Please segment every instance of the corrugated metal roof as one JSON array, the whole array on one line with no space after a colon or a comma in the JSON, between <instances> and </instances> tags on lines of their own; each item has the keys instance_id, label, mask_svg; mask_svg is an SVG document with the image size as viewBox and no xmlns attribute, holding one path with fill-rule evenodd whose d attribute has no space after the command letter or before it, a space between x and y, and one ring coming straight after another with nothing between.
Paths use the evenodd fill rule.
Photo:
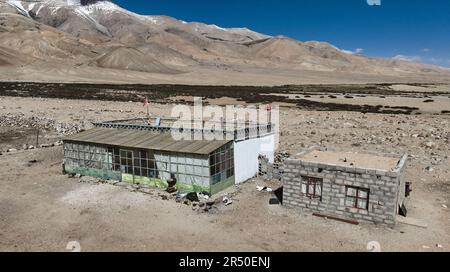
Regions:
<instances>
[{"instance_id":1,"label":"corrugated metal roof","mask_svg":"<svg viewBox=\"0 0 450 272\"><path fill-rule=\"evenodd\" d=\"M159 133L143 130L116 129L108 128L95 128L62 139L65 141L71 141L125 147L132 148L156 150L185 153L202 154L209 154L231 141L228 140L215 140L211 141L203 140L176 140L168 133Z\"/></svg>"}]
</instances>

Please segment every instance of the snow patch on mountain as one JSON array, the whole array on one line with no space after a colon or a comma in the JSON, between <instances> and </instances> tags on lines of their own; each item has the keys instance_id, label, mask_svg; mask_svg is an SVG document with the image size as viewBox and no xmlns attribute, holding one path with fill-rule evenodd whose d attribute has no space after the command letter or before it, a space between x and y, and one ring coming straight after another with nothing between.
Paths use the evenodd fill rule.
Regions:
<instances>
[{"instance_id":1,"label":"snow patch on mountain","mask_svg":"<svg viewBox=\"0 0 450 272\"><path fill-rule=\"evenodd\" d=\"M25 9L22 4L21 1L12 1L10 0L6 2L13 7L20 13L25 16L30 17L29 11Z\"/></svg>"}]
</instances>

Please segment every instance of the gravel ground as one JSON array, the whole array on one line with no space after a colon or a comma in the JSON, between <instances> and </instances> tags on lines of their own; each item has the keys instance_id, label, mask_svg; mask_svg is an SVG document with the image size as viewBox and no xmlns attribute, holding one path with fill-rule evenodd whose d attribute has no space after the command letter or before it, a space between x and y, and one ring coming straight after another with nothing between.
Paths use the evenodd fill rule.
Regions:
<instances>
[{"instance_id":1,"label":"gravel ground","mask_svg":"<svg viewBox=\"0 0 450 272\"><path fill-rule=\"evenodd\" d=\"M4 153L9 148L22 145L20 139L26 139L26 130L12 141L5 137L23 127L1 126L0 134L5 136L0 145L0 206L0 251L65 251L68 241L79 241L83 251L366 251L368 241L379 241L383 251L450 251L450 219L448 207L450 203L450 116L425 114L416 116L332 112L303 111L293 108L283 108L280 113L281 127L280 150L294 154L304 148L314 145L357 151L370 151L408 153L411 157L408 165L406 178L413 183L413 193L408 205L410 216L427 221L428 229L399 225L393 229L366 224L355 226L314 217L297 211L268 205L270 194L256 191L256 185L267 185L266 181L256 179L227 191L234 201L230 206L219 205L208 213L199 212L192 207L176 202L172 199L164 200L161 191L150 189L143 193L132 188L93 183L61 175L62 147L53 147ZM33 117L48 119L82 128L89 128L91 121L127 118L145 113L141 103L0 97L0 116L14 115L27 120ZM168 116L171 107L151 104L151 113ZM48 133L55 141L72 130L60 131L50 127ZM276 181L268 183L273 188L279 185Z\"/></svg>"}]
</instances>

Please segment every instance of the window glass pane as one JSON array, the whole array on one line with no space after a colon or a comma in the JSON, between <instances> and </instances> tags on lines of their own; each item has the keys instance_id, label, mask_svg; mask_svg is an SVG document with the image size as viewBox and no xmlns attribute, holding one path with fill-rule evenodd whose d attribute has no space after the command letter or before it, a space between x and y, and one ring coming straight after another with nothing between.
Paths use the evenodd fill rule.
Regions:
<instances>
[{"instance_id":1,"label":"window glass pane","mask_svg":"<svg viewBox=\"0 0 450 272\"><path fill-rule=\"evenodd\" d=\"M178 173L186 173L185 165L184 164L180 164L179 166L178 164Z\"/></svg>"},{"instance_id":2,"label":"window glass pane","mask_svg":"<svg viewBox=\"0 0 450 272\"><path fill-rule=\"evenodd\" d=\"M180 155L178 158L178 162L181 164L186 164L186 160L185 155Z\"/></svg>"},{"instance_id":3,"label":"window glass pane","mask_svg":"<svg viewBox=\"0 0 450 272\"><path fill-rule=\"evenodd\" d=\"M358 199L358 208L361 209L367 209L367 200L363 199Z\"/></svg>"},{"instance_id":4,"label":"window glass pane","mask_svg":"<svg viewBox=\"0 0 450 272\"><path fill-rule=\"evenodd\" d=\"M345 205L349 207L354 207L355 205L355 199L350 197L347 197L346 200Z\"/></svg>"},{"instance_id":5,"label":"window glass pane","mask_svg":"<svg viewBox=\"0 0 450 272\"><path fill-rule=\"evenodd\" d=\"M202 176L209 176L208 172L209 168L205 167L203 167L202 170Z\"/></svg>"},{"instance_id":6,"label":"window glass pane","mask_svg":"<svg viewBox=\"0 0 450 272\"><path fill-rule=\"evenodd\" d=\"M232 176L231 171L229 168L226 172L226 177L228 178Z\"/></svg>"},{"instance_id":7,"label":"window glass pane","mask_svg":"<svg viewBox=\"0 0 450 272\"><path fill-rule=\"evenodd\" d=\"M359 190L359 198L363 198L366 199L368 198L368 194L366 190Z\"/></svg>"},{"instance_id":8,"label":"window glass pane","mask_svg":"<svg viewBox=\"0 0 450 272\"><path fill-rule=\"evenodd\" d=\"M302 194L306 194L307 192L307 185L306 184L302 184L301 189Z\"/></svg>"},{"instance_id":9,"label":"window glass pane","mask_svg":"<svg viewBox=\"0 0 450 272\"><path fill-rule=\"evenodd\" d=\"M206 157L202 159L202 166L209 166L209 161L208 157Z\"/></svg>"},{"instance_id":10,"label":"window glass pane","mask_svg":"<svg viewBox=\"0 0 450 272\"><path fill-rule=\"evenodd\" d=\"M193 159L189 157L187 157L186 160L186 164L192 165L193 163Z\"/></svg>"},{"instance_id":11,"label":"window glass pane","mask_svg":"<svg viewBox=\"0 0 450 272\"><path fill-rule=\"evenodd\" d=\"M355 196L357 196L357 190L353 188L347 188L347 196L357 197Z\"/></svg>"},{"instance_id":12,"label":"window glass pane","mask_svg":"<svg viewBox=\"0 0 450 272\"><path fill-rule=\"evenodd\" d=\"M198 176L201 176L202 174L202 168L199 166L194 166L194 174Z\"/></svg>"},{"instance_id":13,"label":"window glass pane","mask_svg":"<svg viewBox=\"0 0 450 272\"><path fill-rule=\"evenodd\" d=\"M316 184L316 191L315 196L322 196L322 191L321 184Z\"/></svg>"},{"instance_id":14,"label":"window glass pane","mask_svg":"<svg viewBox=\"0 0 450 272\"><path fill-rule=\"evenodd\" d=\"M187 165L186 168L186 173L189 174L193 174L193 166L189 165Z\"/></svg>"},{"instance_id":15,"label":"window glass pane","mask_svg":"<svg viewBox=\"0 0 450 272\"><path fill-rule=\"evenodd\" d=\"M314 194L314 187L316 187L312 184L309 184L308 187L308 194Z\"/></svg>"}]
</instances>

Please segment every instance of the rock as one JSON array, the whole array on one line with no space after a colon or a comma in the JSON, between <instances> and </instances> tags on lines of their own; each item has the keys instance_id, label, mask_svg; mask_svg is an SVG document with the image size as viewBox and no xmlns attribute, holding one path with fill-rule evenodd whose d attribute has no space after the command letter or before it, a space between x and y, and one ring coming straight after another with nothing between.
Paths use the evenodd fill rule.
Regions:
<instances>
[{"instance_id":1,"label":"rock","mask_svg":"<svg viewBox=\"0 0 450 272\"><path fill-rule=\"evenodd\" d=\"M439 248L443 248L443 245L439 244L437 244L436 247Z\"/></svg>"},{"instance_id":2,"label":"rock","mask_svg":"<svg viewBox=\"0 0 450 272\"><path fill-rule=\"evenodd\" d=\"M435 169L430 166L426 167L425 170L429 172L433 172L434 170Z\"/></svg>"},{"instance_id":3,"label":"rock","mask_svg":"<svg viewBox=\"0 0 450 272\"><path fill-rule=\"evenodd\" d=\"M29 146L28 147L29 150L35 149L36 148L32 145L31 145Z\"/></svg>"},{"instance_id":4,"label":"rock","mask_svg":"<svg viewBox=\"0 0 450 272\"><path fill-rule=\"evenodd\" d=\"M13 148L11 148L6 151L9 153L17 152L17 149Z\"/></svg>"},{"instance_id":5,"label":"rock","mask_svg":"<svg viewBox=\"0 0 450 272\"><path fill-rule=\"evenodd\" d=\"M443 204L442 203L442 207L445 209L449 208L448 207L447 205Z\"/></svg>"},{"instance_id":6,"label":"rock","mask_svg":"<svg viewBox=\"0 0 450 272\"><path fill-rule=\"evenodd\" d=\"M225 205L226 206L230 205L234 202L232 200L225 196L222 201Z\"/></svg>"},{"instance_id":7,"label":"rock","mask_svg":"<svg viewBox=\"0 0 450 272\"><path fill-rule=\"evenodd\" d=\"M435 145L435 143L433 142L426 142L425 145L427 148L433 148Z\"/></svg>"},{"instance_id":8,"label":"rock","mask_svg":"<svg viewBox=\"0 0 450 272\"><path fill-rule=\"evenodd\" d=\"M97 183L98 181L97 179L92 177L86 176L81 176L80 178L80 182L91 183Z\"/></svg>"},{"instance_id":9,"label":"rock","mask_svg":"<svg viewBox=\"0 0 450 272\"><path fill-rule=\"evenodd\" d=\"M153 190L149 188L140 188L140 189L139 191L146 194L153 195Z\"/></svg>"}]
</instances>

